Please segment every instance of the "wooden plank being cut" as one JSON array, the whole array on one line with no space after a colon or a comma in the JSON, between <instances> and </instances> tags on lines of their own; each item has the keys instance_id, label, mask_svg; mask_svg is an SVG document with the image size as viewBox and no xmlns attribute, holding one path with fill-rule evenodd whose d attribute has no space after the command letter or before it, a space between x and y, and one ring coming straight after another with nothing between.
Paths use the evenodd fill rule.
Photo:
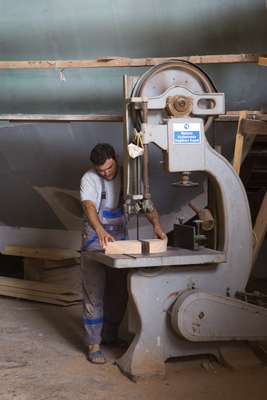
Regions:
<instances>
[{"instance_id":1,"label":"wooden plank being cut","mask_svg":"<svg viewBox=\"0 0 267 400\"><path fill-rule=\"evenodd\" d=\"M105 254L141 254L142 252L142 245L141 241L137 240L121 240L119 241L109 242L105 249Z\"/></svg>"},{"instance_id":2,"label":"wooden plank being cut","mask_svg":"<svg viewBox=\"0 0 267 400\"><path fill-rule=\"evenodd\" d=\"M2 254L9 255L25 257L32 258L37 258L53 260L60 260L76 258L80 258L80 253L77 251L68 249L46 248L38 248L19 246L7 245L2 252Z\"/></svg>"},{"instance_id":3,"label":"wooden plank being cut","mask_svg":"<svg viewBox=\"0 0 267 400\"><path fill-rule=\"evenodd\" d=\"M149 254L165 252L167 249L167 239L162 240L160 239L148 239L150 240L145 240L142 242L146 244L146 252Z\"/></svg>"},{"instance_id":4,"label":"wooden plank being cut","mask_svg":"<svg viewBox=\"0 0 267 400\"><path fill-rule=\"evenodd\" d=\"M158 253L166 251L167 247L167 240L156 239L142 240L143 241L135 240L124 240L112 242L109 242L105 250L105 254L142 254L142 252L150 254L154 253Z\"/></svg>"}]
</instances>

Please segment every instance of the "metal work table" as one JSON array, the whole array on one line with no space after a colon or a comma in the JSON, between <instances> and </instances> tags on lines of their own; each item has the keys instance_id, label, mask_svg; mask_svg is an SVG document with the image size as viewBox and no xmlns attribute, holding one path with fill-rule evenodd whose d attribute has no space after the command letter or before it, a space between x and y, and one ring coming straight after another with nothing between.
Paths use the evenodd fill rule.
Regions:
<instances>
[{"instance_id":1,"label":"metal work table","mask_svg":"<svg viewBox=\"0 0 267 400\"><path fill-rule=\"evenodd\" d=\"M113 268L143 268L150 267L173 266L178 266L206 264L214 264L226 262L225 253L206 248L201 248L197 250L190 250L179 248L168 248L167 252L147 255L142 254L138 255L125 254L119 255L106 255L103 250L97 250L88 252L88 256L92 259Z\"/></svg>"}]
</instances>

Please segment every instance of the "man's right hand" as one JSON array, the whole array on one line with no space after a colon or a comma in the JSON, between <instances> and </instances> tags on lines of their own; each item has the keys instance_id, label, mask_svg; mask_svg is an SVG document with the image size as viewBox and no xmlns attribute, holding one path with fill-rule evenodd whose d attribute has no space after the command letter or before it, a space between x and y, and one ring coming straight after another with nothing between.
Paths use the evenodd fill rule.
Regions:
<instances>
[{"instance_id":1,"label":"man's right hand","mask_svg":"<svg viewBox=\"0 0 267 400\"><path fill-rule=\"evenodd\" d=\"M104 228L101 228L96 231L99 241L100 244L102 248L105 248L107 245L109 241L115 241L115 239L109 233L104 230Z\"/></svg>"}]
</instances>

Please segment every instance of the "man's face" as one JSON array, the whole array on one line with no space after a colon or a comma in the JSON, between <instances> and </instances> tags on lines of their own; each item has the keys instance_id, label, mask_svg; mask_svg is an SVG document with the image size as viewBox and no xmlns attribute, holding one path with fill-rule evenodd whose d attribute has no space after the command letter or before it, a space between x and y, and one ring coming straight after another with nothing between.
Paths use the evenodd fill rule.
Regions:
<instances>
[{"instance_id":1,"label":"man's face","mask_svg":"<svg viewBox=\"0 0 267 400\"><path fill-rule=\"evenodd\" d=\"M116 160L112 159L107 159L104 163L100 165L95 167L96 170L98 174L102 177L107 180L111 180L115 177L117 170L117 164Z\"/></svg>"}]
</instances>

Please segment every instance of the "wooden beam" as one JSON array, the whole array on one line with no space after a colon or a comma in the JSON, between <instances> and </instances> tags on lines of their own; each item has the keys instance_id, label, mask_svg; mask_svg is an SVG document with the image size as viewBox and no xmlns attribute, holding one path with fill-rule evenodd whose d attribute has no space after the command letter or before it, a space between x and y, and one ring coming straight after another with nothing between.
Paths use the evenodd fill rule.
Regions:
<instances>
[{"instance_id":1,"label":"wooden beam","mask_svg":"<svg viewBox=\"0 0 267 400\"><path fill-rule=\"evenodd\" d=\"M80 257L80 253L78 251L67 249L45 248L37 248L21 246L17 246L7 245L2 252L2 254L9 255L25 257L30 258L36 258L52 260L60 260L78 258Z\"/></svg>"},{"instance_id":2,"label":"wooden beam","mask_svg":"<svg viewBox=\"0 0 267 400\"><path fill-rule=\"evenodd\" d=\"M253 263L254 265L258 255L258 254L264 239L267 232L267 192L266 192L262 202L261 205L260 209L257 216L253 231L255 240L254 242L253 253Z\"/></svg>"},{"instance_id":3,"label":"wooden beam","mask_svg":"<svg viewBox=\"0 0 267 400\"><path fill-rule=\"evenodd\" d=\"M235 145L233 163L233 167L237 173L238 175L240 172L241 165L242 159L243 148L244 142L244 136L242 132L241 127L242 120L247 118L247 113L246 111L242 111L241 113L240 111L239 121L237 130L236 137Z\"/></svg>"},{"instance_id":4,"label":"wooden beam","mask_svg":"<svg viewBox=\"0 0 267 400\"><path fill-rule=\"evenodd\" d=\"M123 114L0 114L0 121L34 122L69 122L74 121L109 122L123 122ZM215 122L234 122L239 120L239 116L241 111L229 111L225 114L219 116L215 118ZM246 111L249 118L255 117L260 120L267 121L267 114L256 111Z\"/></svg>"},{"instance_id":5,"label":"wooden beam","mask_svg":"<svg viewBox=\"0 0 267 400\"><path fill-rule=\"evenodd\" d=\"M250 135L267 135L267 122L259 120L243 119L241 122L241 129L243 133L243 134Z\"/></svg>"},{"instance_id":6,"label":"wooden beam","mask_svg":"<svg viewBox=\"0 0 267 400\"><path fill-rule=\"evenodd\" d=\"M261 66L267 66L267 56L260 56L258 60L258 64Z\"/></svg>"},{"instance_id":7,"label":"wooden beam","mask_svg":"<svg viewBox=\"0 0 267 400\"><path fill-rule=\"evenodd\" d=\"M11 297L19 298L41 302L60 305L70 305L77 304L81 299L81 294L57 285L20 279L0 277L0 295Z\"/></svg>"},{"instance_id":8,"label":"wooden beam","mask_svg":"<svg viewBox=\"0 0 267 400\"><path fill-rule=\"evenodd\" d=\"M215 118L215 122L232 122L237 121L239 120L240 112L243 112L241 111L227 111L226 114L222 115L219 115L219 116ZM256 118L257 120L266 121L267 121L267 113L263 113L259 111L255 110L255 111L250 110L252 111L247 111L247 114L248 118Z\"/></svg>"},{"instance_id":9,"label":"wooden beam","mask_svg":"<svg viewBox=\"0 0 267 400\"><path fill-rule=\"evenodd\" d=\"M57 121L61 122L76 121L111 122L123 122L123 116L118 114L83 114L79 115L53 114L0 114L0 120L5 121L9 121L36 122L34 121L47 122Z\"/></svg>"},{"instance_id":10,"label":"wooden beam","mask_svg":"<svg viewBox=\"0 0 267 400\"><path fill-rule=\"evenodd\" d=\"M241 54L205 55L183 56L176 57L142 58L112 57L106 57L88 60L34 60L12 61L0 61L0 69L44 69L91 68L137 67L152 66L172 60L183 60L198 64L221 63L258 63L259 55L255 54L245 54Z\"/></svg>"}]
</instances>

